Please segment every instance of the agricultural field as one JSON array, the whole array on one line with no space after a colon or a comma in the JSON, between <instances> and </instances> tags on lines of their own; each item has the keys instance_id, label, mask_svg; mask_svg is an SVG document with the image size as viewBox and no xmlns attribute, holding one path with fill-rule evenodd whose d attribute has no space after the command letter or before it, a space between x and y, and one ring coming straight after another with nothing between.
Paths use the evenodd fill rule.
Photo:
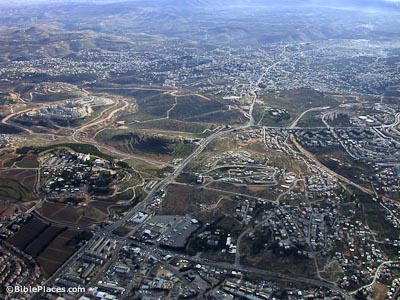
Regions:
<instances>
[{"instance_id":1,"label":"agricultural field","mask_svg":"<svg viewBox=\"0 0 400 300\"><path fill-rule=\"evenodd\" d=\"M19 168L38 168L39 166L39 164L37 158L38 158L37 155L26 155L28 156L23 156L21 160L15 163L15 166Z\"/></svg>"},{"instance_id":2,"label":"agricultural field","mask_svg":"<svg viewBox=\"0 0 400 300\"><path fill-rule=\"evenodd\" d=\"M96 208L100 205L90 203L86 206L72 206L67 204L50 202L46 201L43 205L39 210L39 213L43 216L55 222L66 224L72 224L81 226L86 227L94 224L103 222L107 220L109 216L108 213L104 207ZM109 207L114 205L110 203Z\"/></svg>"},{"instance_id":3,"label":"agricultural field","mask_svg":"<svg viewBox=\"0 0 400 300\"><path fill-rule=\"evenodd\" d=\"M61 233L64 229L59 227L51 226L49 227L48 227L37 237L28 245L24 248L24 251L29 254L33 257L38 257L39 255L54 238Z\"/></svg>"},{"instance_id":4,"label":"agricultural field","mask_svg":"<svg viewBox=\"0 0 400 300\"><path fill-rule=\"evenodd\" d=\"M13 150L9 149L11 150L4 150L0 152L0 167L4 169L7 168L11 168L14 164L15 162L19 161L20 157L20 155L15 154Z\"/></svg>"},{"instance_id":5,"label":"agricultural field","mask_svg":"<svg viewBox=\"0 0 400 300\"><path fill-rule=\"evenodd\" d=\"M91 234L83 231L67 229L68 228L48 224L34 217L27 221L18 232L8 239L9 242L28 254L34 258L38 262L41 267L45 277L49 277L55 271L78 249L78 246L81 241L89 238Z\"/></svg>"},{"instance_id":6,"label":"agricultural field","mask_svg":"<svg viewBox=\"0 0 400 300\"><path fill-rule=\"evenodd\" d=\"M87 232L68 229L64 231L55 238L52 242L48 244L46 248L37 258L38 262L46 276L47 277L53 273L79 248L79 244L84 240L90 238L91 234Z\"/></svg>"},{"instance_id":7,"label":"agricultural field","mask_svg":"<svg viewBox=\"0 0 400 300\"><path fill-rule=\"evenodd\" d=\"M11 243L21 250L23 250L32 242L45 230L49 227L49 224L47 224L36 218L32 218L13 236L8 240Z\"/></svg>"},{"instance_id":8,"label":"agricultural field","mask_svg":"<svg viewBox=\"0 0 400 300\"><path fill-rule=\"evenodd\" d=\"M155 165L131 159L129 162L117 161L112 157L99 151L95 146L87 144L63 143L45 146L22 147L17 149L18 155L10 154L4 156L3 165L10 168L0 171L0 178L3 178L0 185L0 196L6 201L2 207L3 213L12 213L17 207L10 202L37 200L34 191L36 187L36 179L40 160L40 169L41 179L39 192L47 194L47 200L42 203L38 210L41 215L49 220L63 224L72 224L85 227L108 221L114 214L115 208L121 205L125 206L131 203L136 203L142 200L145 194L143 189L146 182L162 177L167 170Z\"/></svg>"},{"instance_id":9,"label":"agricultural field","mask_svg":"<svg viewBox=\"0 0 400 300\"><path fill-rule=\"evenodd\" d=\"M27 201L31 200L35 198L33 194L34 192L36 182L37 174L36 170L24 169L9 169L0 171L0 196L6 197L21 201Z\"/></svg>"}]
</instances>

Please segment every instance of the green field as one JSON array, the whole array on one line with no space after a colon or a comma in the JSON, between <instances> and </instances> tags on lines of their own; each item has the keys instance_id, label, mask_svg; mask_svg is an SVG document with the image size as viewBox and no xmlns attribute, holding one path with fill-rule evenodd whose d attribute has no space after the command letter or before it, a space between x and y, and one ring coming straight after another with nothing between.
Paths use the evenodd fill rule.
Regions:
<instances>
[{"instance_id":1,"label":"green field","mask_svg":"<svg viewBox=\"0 0 400 300\"><path fill-rule=\"evenodd\" d=\"M311 108L317 107L334 106L340 104L337 100L330 96L313 90L308 90L299 90L287 91L276 93L267 93L260 96L263 102L262 104L257 103L254 108L254 115L256 122L261 124L259 125L270 126L286 126L290 124L303 112ZM267 110L273 108L287 111L287 113L279 117L271 115Z\"/></svg>"},{"instance_id":2,"label":"green field","mask_svg":"<svg viewBox=\"0 0 400 300\"><path fill-rule=\"evenodd\" d=\"M92 145L88 144L68 143L59 143L61 144L56 144L45 146L25 146L17 149L16 152L18 154L26 154L30 152L37 154L45 151L54 149L59 148L68 148L74 151L81 153L89 154L112 161L114 157L109 155L102 152L96 147Z\"/></svg>"},{"instance_id":3,"label":"green field","mask_svg":"<svg viewBox=\"0 0 400 300\"><path fill-rule=\"evenodd\" d=\"M39 166L39 164L37 160L37 155L28 155L24 157L23 156L22 160L17 162L16 165L17 167L24 168L38 168Z\"/></svg>"},{"instance_id":4,"label":"green field","mask_svg":"<svg viewBox=\"0 0 400 300\"><path fill-rule=\"evenodd\" d=\"M12 198L18 200L22 200L27 199L29 195L32 191L28 188L16 180L8 178L0 178L0 196L3 196Z\"/></svg>"},{"instance_id":5,"label":"green field","mask_svg":"<svg viewBox=\"0 0 400 300\"><path fill-rule=\"evenodd\" d=\"M158 132L148 132L136 131L134 132L126 130L120 131L114 131L106 130L97 135L96 139L103 141L111 146L116 148L123 152L139 154L149 156L162 156L174 158L182 158L187 156L192 152L195 147L195 145L191 143L185 142L183 137L176 134L171 136L165 132L160 133Z\"/></svg>"}]
</instances>

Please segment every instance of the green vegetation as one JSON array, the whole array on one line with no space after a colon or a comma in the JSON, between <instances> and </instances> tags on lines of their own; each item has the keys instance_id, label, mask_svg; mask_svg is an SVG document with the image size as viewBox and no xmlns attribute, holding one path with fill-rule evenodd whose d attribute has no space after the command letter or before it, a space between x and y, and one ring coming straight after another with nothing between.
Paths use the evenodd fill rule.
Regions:
<instances>
[{"instance_id":1,"label":"green vegetation","mask_svg":"<svg viewBox=\"0 0 400 300\"><path fill-rule=\"evenodd\" d=\"M39 166L38 160L37 159L37 155L27 155L22 158L22 160L18 161L15 165L21 168L38 168Z\"/></svg>"},{"instance_id":2,"label":"green vegetation","mask_svg":"<svg viewBox=\"0 0 400 300\"><path fill-rule=\"evenodd\" d=\"M173 158L180 158L188 156L194 149L195 145L185 141L182 137L178 136L172 137L164 133L149 133L125 131L120 131L114 132L108 131L104 131L97 135L96 139L104 141L108 144L122 151L129 153L139 153L145 155L170 156Z\"/></svg>"},{"instance_id":3,"label":"green vegetation","mask_svg":"<svg viewBox=\"0 0 400 300\"><path fill-rule=\"evenodd\" d=\"M9 93L0 93L0 105L5 105L10 104L15 102L14 100Z\"/></svg>"},{"instance_id":4,"label":"green vegetation","mask_svg":"<svg viewBox=\"0 0 400 300\"><path fill-rule=\"evenodd\" d=\"M16 180L8 178L0 178L0 196L3 196L12 198L18 200L22 200L27 198L28 196L32 191L28 188Z\"/></svg>"},{"instance_id":5,"label":"green vegetation","mask_svg":"<svg viewBox=\"0 0 400 300\"><path fill-rule=\"evenodd\" d=\"M298 127L306 127L304 128L313 127L325 127L325 125L322 121L322 119L320 115L322 113L318 112L309 112L303 116L297 124Z\"/></svg>"},{"instance_id":6,"label":"green vegetation","mask_svg":"<svg viewBox=\"0 0 400 300\"><path fill-rule=\"evenodd\" d=\"M282 125L283 126L288 125L292 122L303 112L311 108L337 105L338 101L328 95L312 90L303 89L305 90L295 90L276 93L267 93L261 96L263 100L263 104L258 103L255 105L254 114L256 121L261 123L261 125L270 126ZM283 113L273 114L268 111L264 111L265 108L284 112Z\"/></svg>"},{"instance_id":7,"label":"green vegetation","mask_svg":"<svg viewBox=\"0 0 400 300\"><path fill-rule=\"evenodd\" d=\"M80 153L90 154L108 160L112 161L114 158L113 156L106 154L102 152L96 147L92 145L88 144L68 143L59 143L61 144L56 144L45 146L25 146L17 149L16 152L18 154L26 154L30 152L36 154L49 150L53 149L62 148L67 148Z\"/></svg>"},{"instance_id":8,"label":"green vegetation","mask_svg":"<svg viewBox=\"0 0 400 300\"><path fill-rule=\"evenodd\" d=\"M338 114L335 119L330 120L330 118L327 122L332 126L341 127L349 126L351 125L349 116L346 114Z\"/></svg>"},{"instance_id":9,"label":"green vegetation","mask_svg":"<svg viewBox=\"0 0 400 300\"><path fill-rule=\"evenodd\" d=\"M79 97L79 93L65 92L61 92L59 93L50 93L42 94L32 93L32 101L35 102L51 102L64 100L76 98L78 95Z\"/></svg>"},{"instance_id":10,"label":"green vegetation","mask_svg":"<svg viewBox=\"0 0 400 300\"><path fill-rule=\"evenodd\" d=\"M5 134L18 134L23 132L24 131L14 126L6 124L2 124L1 122L0 127L0 133Z\"/></svg>"},{"instance_id":11,"label":"green vegetation","mask_svg":"<svg viewBox=\"0 0 400 300\"><path fill-rule=\"evenodd\" d=\"M355 189L355 195L357 203L361 205L363 216L368 224L372 231L378 234L379 239L383 239L387 238L394 239L398 238L398 230L382 217L385 215L385 209L377 202L373 200L372 196L361 192Z\"/></svg>"},{"instance_id":12,"label":"green vegetation","mask_svg":"<svg viewBox=\"0 0 400 300\"><path fill-rule=\"evenodd\" d=\"M189 156L193 151L194 150L194 146L193 144L179 143L176 147L174 152L173 155L174 158L181 158Z\"/></svg>"},{"instance_id":13,"label":"green vegetation","mask_svg":"<svg viewBox=\"0 0 400 300\"><path fill-rule=\"evenodd\" d=\"M376 175L376 171L372 165L365 162L356 160L349 155L341 146L334 145L330 145L320 149L307 149L314 153L320 162L335 172L357 183L364 183L360 178L360 176L366 177Z\"/></svg>"},{"instance_id":14,"label":"green vegetation","mask_svg":"<svg viewBox=\"0 0 400 300\"><path fill-rule=\"evenodd\" d=\"M184 132L197 134L201 134L205 130L210 128L213 129L216 125L209 125L204 123L192 122L186 122L178 120L170 119L162 119L160 120L153 120L145 122L141 122L135 123L135 128L146 129L150 129L155 128L159 130L171 131L180 132ZM126 119L126 117L123 118Z\"/></svg>"},{"instance_id":15,"label":"green vegetation","mask_svg":"<svg viewBox=\"0 0 400 300\"><path fill-rule=\"evenodd\" d=\"M116 166L124 169L128 169L130 168L129 164L123 161L118 161L116 164Z\"/></svg>"}]
</instances>

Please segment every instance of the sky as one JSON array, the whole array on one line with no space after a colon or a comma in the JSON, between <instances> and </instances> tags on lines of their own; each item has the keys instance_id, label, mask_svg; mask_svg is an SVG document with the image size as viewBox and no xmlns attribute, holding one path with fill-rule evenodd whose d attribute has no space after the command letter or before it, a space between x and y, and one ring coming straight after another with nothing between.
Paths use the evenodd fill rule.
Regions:
<instances>
[{"instance_id":1,"label":"sky","mask_svg":"<svg viewBox=\"0 0 400 300\"><path fill-rule=\"evenodd\" d=\"M311 3L320 6L350 6L354 5L359 6L389 6L400 7L400 0L287 0L287 2L292 2L297 4L295 5L300 5L303 3ZM18 4L25 3L29 4L38 3L107 3L118 2L139 1L137 0L0 0L0 4ZM260 0L237 0L235 4L241 4L241 2L249 7L253 1L260 3ZM276 4L279 3L279 0L265 0L263 1L272 3ZM187 0L187 2L201 2L203 1L195 0ZM220 0L214 0L216 4ZM161 2L169 0L158 0ZM152 2L155 0L148 0L147 1Z\"/></svg>"}]
</instances>

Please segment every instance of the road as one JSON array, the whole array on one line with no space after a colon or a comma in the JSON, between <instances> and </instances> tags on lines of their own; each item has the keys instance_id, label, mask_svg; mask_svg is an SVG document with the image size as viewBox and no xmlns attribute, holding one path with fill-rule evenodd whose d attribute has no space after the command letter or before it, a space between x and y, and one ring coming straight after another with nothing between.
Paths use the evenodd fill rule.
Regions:
<instances>
[{"instance_id":1,"label":"road","mask_svg":"<svg viewBox=\"0 0 400 300\"><path fill-rule=\"evenodd\" d=\"M365 289L366 289L373 286L379 278L381 269L386 265L393 264L400 264L400 261L386 261L379 265L375 272L372 282L368 284L363 286L352 292L351 293L351 294L355 294L359 291Z\"/></svg>"},{"instance_id":2,"label":"road","mask_svg":"<svg viewBox=\"0 0 400 300\"><path fill-rule=\"evenodd\" d=\"M89 248L93 245L96 240L95 237L98 237L98 235L94 235L92 239L90 240L83 246L79 249L71 256L64 263L61 267L54 272L52 276L47 279L43 284L43 285L48 286L54 286L56 285L52 284L55 279L61 277L62 274L66 274L67 269L77 261L81 255L82 254ZM30 299L37 299L39 300L41 296L37 294L29 298Z\"/></svg>"},{"instance_id":3,"label":"road","mask_svg":"<svg viewBox=\"0 0 400 300\"><path fill-rule=\"evenodd\" d=\"M173 172L168 176L161 181L146 197L146 198L137 205L131 210L121 219L115 222L111 225L107 227L106 231L108 232L112 231L122 225L132 217L136 213L142 210L147 206L153 201L155 196L167 187L182 171L185 167L207 147L211 142L217 138L221 137L223 135L236 130L236 127L228 130L221 130L215 133L204 139L196 149L187 157L178 164Z\"/></svg>"},{"instance_id":4,"label":"road","mask_svg":"<svg viewBox=\"0 0 400 300\"><path fill-rule=\"evenodd\" d=\"M335 172L323 164L311 153L302 147L293 136L294 135L290 135L290 140L301 153L313 161L315 164L333 177L338 179L343 182L349 185L353 186L362 191L366 193L375 197L375 193L372 189L362 186ZM380 197L386 200L391 201L398 203L398 201L394 199L384 195L380 195Z\"/></svg>"},{"instance_id":5,"label":"road","mask_svg":"<svg viewBox=\"0 0 400 300\"><path fill-rule=\"evenodd\" d=\"M88 139L88 140L80 138L80 131L76 129L72 135L72 140L77 143L87 143L95 146L100 149L104 150L107 152L115 154L121 157L133 159L143 161L152 164L166 166L174 168L176 167L176 165L163 161L154 159L147 157L142 156L124 152L118 150L113 147L106 145L100 143L93 139Z\"/></svg>"},{"instance_id":6,"label":"road","mask_svg":"<svg viewBox=\"0 0 400 300\"><path fill-rule=\"evenodd\" d=\"M146 197L146 198L137 205L131 210L121 219L115 222L111 225L107 227L106 231L111 232L122 225L127 221L132 218L133 215L142 210L147 206L153 201L156 194L163 190L181 173L184 168L206 148L211 142L220 137L226 134L239 130L248 128L254 125L254 119L252 115L253 108L256 101L256 95L255 91L258 86L257 84L252 92L254 95L250 110L250 118L247 124L225 130L221 129L217 131L211 135L201 141L199 146L187 157L183 160L176 166L174 171L168 176L161 181ZM269 67L261 76L258 81L259 83L271 67L275 66L278 62Z\"/></svg>"},{"instance_id":7,"label":"road","mask_svg":"<svg viewBox=\"0 0 400 300\"><path fill-rule=\"evenodd\" d=\"M310 112L314 111L325 110L331 108L328 106L324 106L326 107L318 107L312 108L302 112L294 121L288 128L288 129L292 129L296 128L297 124L304 115Z\"/></svg>"},{"instance_id":8,"label":"road","mask_svg":"<svg viewBox=\"0 0 400 300\"><path fill-rule=\"evenodd\" d=\"M378 128L384 128L391 127L393 128L399 125L400 123L400 113L396 113L395 117L395 121L391 124L379 126Z\"/></svg>"},{"instance_id":9,"label":"road","mask_svg":"<svg viewBox=\"0 0 400 300\"><path fill-rule=\"evenodd\" d=\"M261 269L255 267L235 265L231 263L214 261L207 259L195 256L184 255L184 254L168 250L163 250L156 247L145 244L140 243L139 247L144 249L151 253L155 253L159 252L165 255L169 254L170 255L179 257L197 263L218 268L229 271L239 271L243 273L248 273L260 275L267 277L277 278L290 281L300 282L320 287L325 287L338 292L346 299L351 300L353 299L353 297L339 288L329 282L322 280L300 276L300 275L284 273Z\"/></svg>"},{"instance_id":10,"label":"road","mask_svg":"<svg viewBox=\"0 0 400 300\"><path fill-rule=\"evenodd\" d=\"M10 122L10 118L11 119L19 115L32 111L32 108L31 108L20 111L12 113L3 118L0 122L6 125L9 125L17 128L27 132L29 135L33 134L33 131L20 125L13 122Z\"/></svg>"},{"instance_id":11,"label":"road","mask_svg":"<svg viewBox=\"0 0 400 300\"><path fill-rule=\"evenodd\" d=\"M291 135L290 139L291 141L296 147L300 152L310 159L319 167L328 173L335 178L336 178L343 182L353 186L364 192L369 194L375 196L375 194L372 190L355 183L348 179L340 175L328 168L320 162L309 152L300 145L292 135Z\"/></svg>"},{"instance_id":12,"label":"road","mask_svg":"<svg viewBox=\"0 0 400 300\"><path fill-rule=\"evenodd\" d=\"M259 85L270 70L275 67L282 62L282 59L280 59L274 63L266 68L259 78L255 84L251 83L250 86L250 93L253 97L252 103L251 103L249 111L249 121L247 125L243 128L247 128L255 125L255 120L253 114L254 108L257 98L257 93L256 93L259 88ZM285 52L283 52L280 57L280 58L284 57ZM285 50L286 52L286 47Z\"/></svg>"},{"instance_id":13,"label":"road","mask_svg":"<svg viewBox=\"0 0 400 300\"><path fill-rule=\"evenodd\" d=\"M105 121L109 121L118 113L125 110L130 106L127 100L121 100L125 104L119 108L119 102L117 102L112 106L103 111L100 116L96 118L90 122L84 125L79 128L75 129L72 135L72 140L77 143L88 143L93 145L108 152L112 153L125 158L129 158L146 162L152 164L160 165L175 168L176 166L167 162L162 161L138 155L128 153L120 151L108 145L102 144L97 141L93 138L87 139L81 139L80 134L90 127L98 126Z\"/></svg>"},{"instance_id":14,"label":"road","mask_svg":"<svg viewBox=\"0 0 400 300\"><path fill-rule=\"evenodd\" d=\"M67 270L70 265L75 262L84 251L93 244L95 238L102 234L110 234L114 230L122 225L131 218L133 215L142 210L152 202L157 193L159 193L167 187L180 173L189 163L207 147L207 145L217 138L221 137L223 135L236 130L236 127L228 130L220 130L215 133L204 139L196 150L185 159L178 164L175 169L170 175L165 178L148 194L144 200L143 200L127 213L124 217L110 225L99 231L82 247L69 258L45 283L50 284L54 279L58 277Z\"/></svg>"},{"instance_id":15,"label":"road","mask_svg":"<svg viewBox=\"0 0 400 300\"><path fill-rule=\"evenodd\" d=\"M54 279L58 277L67 270L70 265L78 259L81 254L89 247L100 234L111 234L114 230L122 225L138 212L145 209L154 199L156 195L163 191L182 171L185 167L205 149L211 142L220 137L233 131L248 128L255 124L252 116L247 124L227 129L221 129L212 134L201 141L199 146L187 157L179 163L171 174L166 177L155 186L144 199L133 208L122 218L116 221L97 233L82 247L69 258L46 282L46 284L50 284ZM73 135L73 140L77 142L81 142L78 137L79 132L77 129ZM254 96L250 111L252 111L257 96ZM121 153L124 156L130 156L125 153ZM112 152L116 153L114 148Z\"/></svg>"},{"instance_id":16,"label":"road","mask_svg":"<svg viewBox=\"0 0 400 300\"><path fill-rule=\"evenodd\" d=\"M128 101L123 99L122 102L125 104L121 107L117 107L121 104L119 103L121 102L117 101L110 107L106 109L96 118L95 119L79 128L80 131L84 131L88 128L98 125L104 122L104 121L108 121L112 119L118 112L125 110L129 107L129 105ZM105 117L104 118L105 114L110 110L112 111ZM111 109L116 108L113 110Z\"/></svg>"},{"instance_id":17,"label":"road","mask_svg":"<svg viewBox=\"0 0 400 300\"><path fill-rule=\"evenodd\" d=\"M99 236L109 236L118 239L117 237L113 236L112 232L119 227L132 218L137 212L145 210L147 206L173 182L176 178L192 160L196 158L209 144L222 136L233 132L237 130L245 129L254 126L255 121L253 117L253 112L257 97L256 91L258 90L258 85L269 70L279 63L278 61L266 69L255 84L251 84L250 94L253 98L250 106L249 113L250 117L248 123L240 126L230 128L220 129L202 140L197 148L191 154L176 165L173 165L174 169L171 173L156 185L143 200L129 211L125 216L102 229L96 230L94 236L82 247L77 251L48 279L45 284L50 286L53 280L67 271L69 267L79 259L80 255L90 247ZM317 279L307 278L292 274L287 274L265 270L247 266L240 265L240 251L234 264L212 261L201 258L184 255L178 255L201 264L213 266L227 270L233 270L250 273L287 280L302 282L318 286L323 286L340 292L347 299L352 299L352 297L342 291L342 290L331 284ZM143 160L151 163L162 164L161 162L117 151L116 149L93 142L96 146L125 157ZM294 121L291 127L295 127L302 116L309 111L327 108L323 107L321 108L314 108L304 112ZM86 142L80 140L79 131L76 129L72 137L75 142ZM124 107L120 107L109 114L107 118L111 118ZM100 124L102 120L96 120L95 123L87 124L83 129ZM336 178L341 176L335 173ZM157 248L153 250L162 251Z\"/></svg>"}]
</instances>

